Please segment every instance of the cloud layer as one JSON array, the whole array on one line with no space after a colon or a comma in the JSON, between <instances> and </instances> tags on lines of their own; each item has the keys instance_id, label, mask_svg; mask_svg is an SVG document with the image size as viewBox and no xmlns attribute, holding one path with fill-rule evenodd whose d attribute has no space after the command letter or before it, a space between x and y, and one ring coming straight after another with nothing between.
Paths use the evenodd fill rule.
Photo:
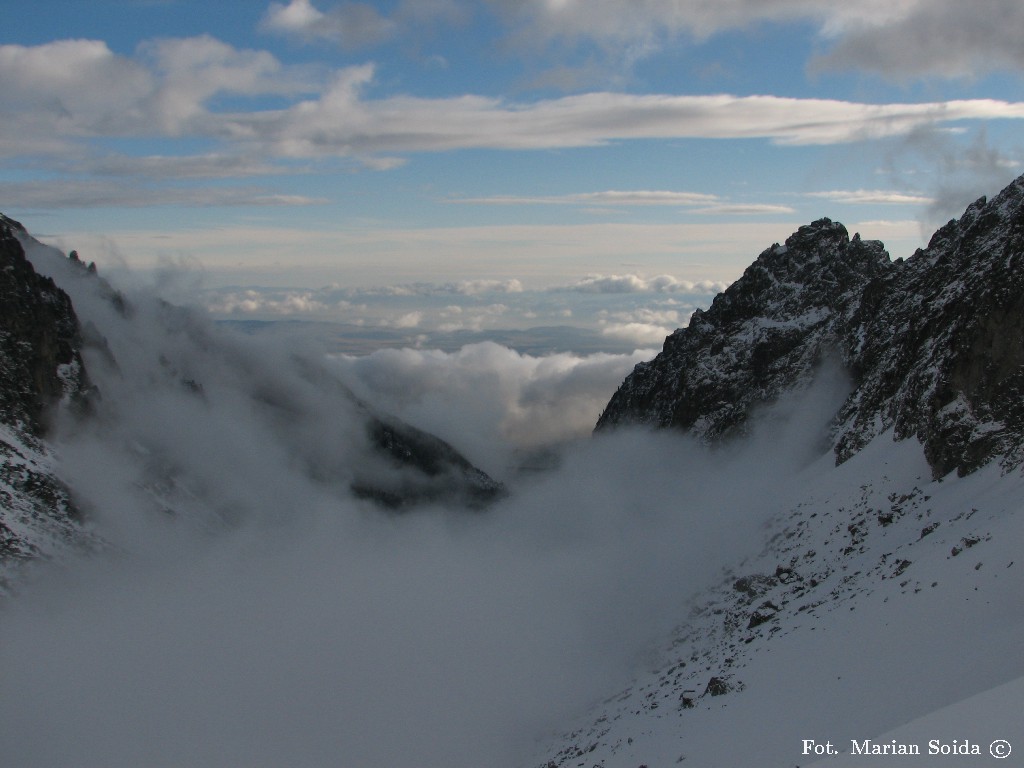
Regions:
<instances>
[{"instance_id":1,"label":"cloud layer","mask_svg":"<svg viewBox=\"0 0 1024 768\"><path fill-rule=\"evenodd\" d=\"M0 136L0 150L10 155L61 149L70 157L85 139L103 137L205 138L222 143L242 169L250 158L305 159L325 157L370 159L389 165L389 155L471 149L529 150L597 146L613 141L674 138L763 139L790 145L837 144L904 135L922 127L968 120L1022 119L1024 104L987 99L905 104L874 104L837 100L757 96L645 94L594 92L524 103L469 94L456 97L372 96L367 93L376 73L370 64L337 69L323 83L308 79L308 70L283 65L268 52L238 49L208 36L145 42L132 58L114 53L101 41L70 40L36 46L0 45L0 101L6 117ZM214 107L215 96L250 97L282 96L294 101L284 108L223 111ZM143 156L135 170L121 157L121 172L144 172L161 161ZM642 202L667 202L655 192ZM592 202L600 201L616 193L597 193ZM633 192L629 202L641 202Z\"/></svg>"},{"instance_id":2,"label":"cloud layer","mask_svg":"<svg viewBox=\"0 0 1024 768\"><path fill-rule=\"evenodd\" d=\"M490 0L486 5L505 22L507 38L534 53L540 43L555 49L593 43L619 66L650 57L670 46L770 23L803 23L816 27L824 51L811 63L814 69L846 69L874 72L900 82L922 77L974 77L993 71L1019 72L1024 66L1024 55L1014 32L1024 20L1024 11L1015 0L992 0L982 9L954 0L865 0L841 4L826 0L723 0L713 3L660 0L626 4L613 0ZM288 4L272 3L264 18L264 29L305 41L329 41L346 48L370 47L403 34L424 23L455 23L481 10L477 5L456 0L435 0L429 3L402 2L388 15L362 3L291 0Z\"/></svg>"},{"instance_id":3,"label":"cloud layer","mask_svg":"<svg viewBox=\"0 0 1024 768\"><path fill-rule=\"evenodd\" d=\"M508 497L482 514L434 507L392 516L350 496L347 481L367 457L360 452L361 416L335 376L293 345L260 342L218 330L202 317L134 292L127 319L64 256L32 249L35 262L72 292L79 315L105 337L118 366L102 350L89 350L87 363L104 396L91 420L59 419L60 468L109 550L40 567L3 609L0 684L0 732L6 760L21 767L131 768L374 765L402 768L507 768L530 763L539 739L627 681L639 660L685 612L688 596L721 578L720 567L757 548L761 522L773 511L764 501L784 489L831 412L804 397L791 434L775 424L769 443L712 454L678 436L623 433L604 439L570 442L557 457L516 476ZM629 361L608 356L528 358L492 344L454 354L402 353L341 362L379 396L477 440L486 459L577 432L571 409L603 399Z\"/></svg>"}]
</instances>

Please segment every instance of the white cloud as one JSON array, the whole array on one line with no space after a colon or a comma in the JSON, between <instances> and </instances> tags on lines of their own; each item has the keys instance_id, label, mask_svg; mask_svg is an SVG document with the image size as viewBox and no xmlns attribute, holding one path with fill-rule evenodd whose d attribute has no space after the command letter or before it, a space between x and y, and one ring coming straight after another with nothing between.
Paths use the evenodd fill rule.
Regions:
<instances>
[{"instance_id":1,"label":"white cloud","mask_svg":"<svg viewBox=\"0 0 1024 768\"><path fill-rule=\"evenodd\" d=\"M641 345L659 345L664 342L665 338L673 332L674 328L648 323L632 322L628 323L610 323L602 329L602 334L631 341Z\"/></svg>"},{"instance_id":2,"label":"white cloud","mask_svg":"<svg viewBox=\"0 0 1024 768\"><path fill-rule=\"evenodd\" d=\"M141 104L153 94L156 87L156 76L143 64L114 54L104 42L89 40L64 40L36 46L0 45L0 108L5 115L0 136L16 146L18 137L25 137L31 147L33 132L48 137L69 137L93 135L115 135L139 120Z\"/></svg>"},{"instance_id":3,"label":"white cloud","mask_svg":"<svg viewBox=\"0 0 1024 768\"><path fill-rule=\"evenodd\" d=\"M714 281L695 281L681 280L669 275L659 275L647 278L632 274L624 275L590 275L565 289L585 293L613 294L654 292L663 293L716 293L725 289L726 283Z\"/></svg>"},{"instance_id":4,"label":"white cloud","mask_svg":"<svg viewBox=\"0 0 1024 768\"><path fill-rule=\"evenodd\" d=\"M793 214L797 211L789 206L773 204L739 203L724 203L697 209L694 213L713 215L766 215Z\"/></svg>"},{"instance_id":5,"label":"white cloud","mask_svg":"<svg viewBox=\"0 0 1024 768\"><path fill-rule=\"evenodd\" d=\"M46 265L74 295L76 310L107 339L118 366L97 353L89 370L103 394L95 418L57 426L61 472L91 514L90 528L113 545L108 550L41 565L5 603L0 659L6 695L0 697L0 738L7 763L24 768L60 766L263 765L316 768L343 760L344 765L499 768L528 764L539 737L627 683L642 651L661 646L696 592L721 581L723 570L762 548L763 521L785 505L779 492L807 477L793 471L841 401L803 396L791 439L779 427L748 451L707 452L676 434L612 434L566 447L561 466L514 479L508 496L482 515L431 508L400 516L380 514L348 493L352 472L374 465L363 451L365 423L331 373L290 345L236 336L145 295L132 294L132 320L119 316L91 282L72 278L64 255L51 254ZM476 345L453 355L410 351L339 361L338 369L424 426L438 423L461 447L481 445L483 458L500 459L510 448L502 437L535 445L581 432L640 355L523 357L495 345ZM202 383L202 397L181 384L185 377Z\"/></svg>"},{"instance_id":6,"label":"white cloud","mask_svg":"<svg viewBox=\"0 0 1024 768\"><path fill-rule=\"evenodd\" d=\"M794 145L835 144L914 135L954 122L1024 118L1024 104L985 99L909 104L881 104L761 96L645 94L594 92L537 101L514 101L475 95L432 98L369 95L376 71L371 63L341 69L328 76L304 66L285 66L267 51L241 50L208 36L147 41L131 56L116 54L102 41L70 40L36 46L0 45L0 153L19 162L26 156L58 176L10 184L3 190L22 206L65 207L161 205L311 205L323 199L254 188L174 186L174 180L232 179L316 170L314 161L331 158L385 171L407 163L409 154L469 149L540 150L598 146L621 141L681 138L754 139ZM714 195L682 190L606 190L554 196L491 196L449 201L482 204L562 204L611 210L628 206L678 206L696 215L789 215L789 206L729 201ZM185 151L132 157L107 150L100 157L96 139L131 137L213 146L197 155ZM316 22L313 5L297 3L279 8L283 25ZM443 2L420 11L441 19L451 8ZM104 176L139 179L136 184L111 184ZM234 97L231 112L220 109L220 97ZM274 109L260 98L277 97ZM413 14L412 5L402 6L402 14Z\"/></svg>"},{"instance_id":7,"label":"white cloud","mask_svg":"<svg viewBox=\"0 0 1024 768\"><path fill-rule=\"evenodd\" d=\"M215 139L271 157L313 158L326 156L374 158L383 168L395 165L394 153L480 148L525 150L593 146L619 140L663 138L760 138L783 144L833 144L905 134L922 126L974 119L1024 118L1024 104L985 99L913 104L868 104L835 100L787 98L768 96L639 94L596 92L521 104L472 94L446 98L399 96L371 99L362 94L375 75L370 64L340 69L325 88L303 79L309 72L284 67L267 52L239 50L207 36L145 43L135 60L117 55L96 41L68 41L34 47L0 46L0 97L9 116L1 132L6 145L16 147L19 135L37 143L42 135L62 139L90 136L189 136ZM315 87L315 97L277 110L216 112L209 106L214 95L293 95ZM685 193L607 191L577 198L574 202L645 204L689 202Z\"/></svg>"},{"instance_id":8,"label":"white cloud","mask_svg":"<svg viewBox=\"0 0 1024 768\"><path fill-rule=\"evenodd\" d=\"M419 311L414 311L400 316L393 321L393 326L397 328L407 329L419 327L422 322L424 317L424 313Z\"/></svg>"},{"instance_id":9,"label":"white cloud","mask_svg":"<svg viewBox=\"0 0 1024 768\"><path fill-rule=\"evenodd\" d=\"M723 31L750 27L761 22L786 22L810 20L819 24L823 32L834 36L843 32L851 22L881 24L900 20L926 4L921 0L856 0L846 3L837 3L832 0L720 0L714 3L673 0L652 0L628 5L612 0L491 0L494 4L532 19L539 34L547 36L586 37L597 40L616 41L642 40L652 45L668 36L684 34L703 38Z\"/></svg>"},{"instance_id":10,"label":"white cloud","mask_svg":"<svg viewBox=\"0 0 1024 768\"><path fill-rule=\"evenodd\" d=\"M909 104L871 104L832 100L764 96L635 94L599 92L519 104L478 96L430 99L401 96L364 100L359 93L372 77L372 69L361 67L345 72L319 100L306 102L274 116L249 119L247 130L260 137L274 153L302 157L452 150L474 148L521 150L597 146L616 140L669 138L768 139L778 144L803 145L839 144L902 135L922 126L974 119L1024 119L1024 104L985 99Z\"/></svg>"},{"instance_id":11,"label":"white cloud","mask_svg":"<svg viewBox=\"0 0 1024 768\"><path fill-rule=\"evenodd\" d=\"M889 190L859 190L836 190L808 193L809 197L822 198L846 204L887 204L910 205L931 205L934 201L931 197Z\"/></svg>"},{"instance_id":12,"label":"white cloud","mask_svg":"<svg viewBox=\"0 0 1024 768\"><path fill-rule=\"evenodd\" d=\"M320 314L337 308L337 303L333 307L320 299L314 291L286 291L275 294L250 289L219 293L207 298L206 307L210 312L222 315L255 314L287 315L302 314Z\"/></svg>"},{"instance_id":13,"label":"white cloud","mask_svg":"<svg viewBox=\"0 0 1024 768\"><path fill-rule=\"evenodd\" d=\"M442 436L482 462L487 470L499 475L508 472L515 450L559 443L590 434L607 400L635 364L654 355L650 349L626 355L600 354L581 356L566 353L541 356L525 355L491 342L467 345L456 352L407 349L380 350L367 356L334 358L349 384L363 397L383 409Z\"/></svg>"},{"instance_id":14,"label":"white cloud","mask_svg":"<svg viewBox=\"0 0 1024 768\"><path fill-rule=\"evenodd\" d=\"M324 20L325 14L315 8L309 0L293 0L286 6L273 2L268 9L263 21L264 26L269 30L290 33L312 34L319 23Z\"/></svg>"},{"instance_id":15,"label":"white cloud","mask_svg":"<svg viewBox=\"0 0 1024 768\"><path fill-rule=\"evenodd\" d=\"M296 94L310 87L302 82L307 73L298 69L285 73L279 62L268 52L239 50L209 36L157 40L142 44L135 59L113 53L103 41L65 40L36 46L0 45L0 104L7 118L0 132L6 142L16 145L16 137L35 131L51 137L201 136L226 137L234 136L230 114L211 114L206 105L213 96L224 93L237 95Z\"/></svg>"}]
</instances>

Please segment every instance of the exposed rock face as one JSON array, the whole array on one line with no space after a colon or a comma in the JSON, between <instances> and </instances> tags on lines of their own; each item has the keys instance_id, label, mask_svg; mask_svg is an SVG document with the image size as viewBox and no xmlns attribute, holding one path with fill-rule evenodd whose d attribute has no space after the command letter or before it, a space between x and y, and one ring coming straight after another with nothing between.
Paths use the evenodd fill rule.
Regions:
<instances>
[{"instance_id":1,"label":"exposed rock face","mask_svg":"<svg viewBox=\"0 0 1024 768\"><path fill-rule=\"evenodd\" d=\"M868 283L892 268L882 243L849 238L846 228L825 218L802 228L782 245L775 245L763 252L735 283L715 299L708 311L695 311L688 327L676 331L666 340L663 351L651 362L640 363L617 391L598 422L598 429L625 422L686 429L708 439L742 433L753 406L774 401L783 391L808 381L821 357L837 347Z\"/></svg>"},{"instance_id":2,"label":"exposed rock face","mask_svg":"<svg viewBox=\"0 0 1024 768\"><path fill-rule=\"evenodd\" d=\"M999 456L1008 464L1019 464L1024 457L1024 195L1024 180L1022 176L989 202L984 197L971 205L958 221L952 221L935 233L929 244L866 290L849 341L853 346L852 365L858 386L837 416L836 452L839 460L845 460L878 433L894 427L897 440L917 436L937 477L954 470L963 475Z\"/></svg>"},{"instance_id":3,"label":"exposed rock face","mask_svg":"<svg viewBox=\"0 0 1024 768\"><path fill-rule=\"evenodd\" d=\"M40 437L45 431L44 411L62 397L75 397L86 390L87 382L79 350L81 345L78 322L69 297L55 285L52 279L38 275L27 260L15 233L24 231L20 224L0 215L0 421L17 425Z\"/></svg>"},{"instance_id":4,"label":"exposed rock face","mask_svg":"<svg viewBox=\"0 0 1024 768\"><path fill-rule=\"evenodd\" d=\"M0 591L4 586L8 571L17 563L51 552L78 537L77 511L67 488L56 476L51 455L42 439L46 432L46 410L62 399L79 400L89 385L80 354L79 326L69 297L48 278L38 275L26 258L17 234L25 234L20 224L0 215Z\"/></svg>"},{"instance_id":5,"label":"exposed rock face","mask_svg":"<svg viewBox=\"0 0 1024 768\"><path fill-rule=\"evenodd\" d=\"M848 237L842 225L823 219L801 229L780 246L769 247L705 312L695 312L689 326L672 334L655 360L639 364L613 396L596 428L630 423L686 429L708 441L744 431L753 408L807 384L824 355L834 355L850 373L854 389L835 417L833 435L837 461L845 460L878 435L892 429L897 440L913 436L920 440L936 477L955 470L964 475L998 456L1014 465L1024 458L1024 183L1022 176L990 202L982 198L936 233L927 247L906 260L891 262L881 244Z\"/></svg>"}]
</instances>

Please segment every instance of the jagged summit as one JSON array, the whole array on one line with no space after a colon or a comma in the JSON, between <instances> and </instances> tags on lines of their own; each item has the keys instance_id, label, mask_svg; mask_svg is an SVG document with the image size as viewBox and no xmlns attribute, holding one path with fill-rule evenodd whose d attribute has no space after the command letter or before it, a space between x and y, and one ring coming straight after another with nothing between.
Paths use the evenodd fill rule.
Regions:
<instances>
[{"instance_id":1,"label":"jagged summit","mask_svg":"<svg viewBox=\"0 0 1024 768\"><path fill-rule=\"evenodd\" d=\"M998 456L1008 465L1024 461L1024 325L1024 180L1022 176L991 200L981 198L934 234L927 247L905 260L891 261L880 242L849 238L844 226L824 218L800 229L783 244L770 247L704 312L695 312L688 327L673 332L654 361L639 364L611 399L596 428L632 423L686 429L708 440L743 432L752 409L808 384L823 356L832 355L849 371L854 388L834 420L833 442L838 462L847 459L875 437L893 428L896 439L918 438L935 475L970 472Z\"/></svg>"},{"instance_id":2,"label":"jagged summit","mask_svg":"<svg viewBox=\"0 0 1024 768\"><path fill-rule=\"evenodd\" d=\"M808 381L819 360L838 345L865 285L893 268L882 243L851 238L843 225L824 218L800 229L784 242L767 248L732 286L715 298L709 310L694 313L688 327L677 330L666 340L663 352L653 361L640 364L615 394L598 423L599 429L622 423L638 423L686 429L708 439L743 432L751 407L775 400L782 391Z\"/></svg>"}]
</instances>

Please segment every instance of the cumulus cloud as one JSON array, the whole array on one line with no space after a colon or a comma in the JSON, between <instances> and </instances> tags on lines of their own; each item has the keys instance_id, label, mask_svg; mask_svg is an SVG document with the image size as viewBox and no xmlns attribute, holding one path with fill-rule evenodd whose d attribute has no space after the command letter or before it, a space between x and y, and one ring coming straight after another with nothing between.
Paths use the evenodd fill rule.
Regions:
<instances>
[{"instance_id":1,"label":"cumulus cloud","mask_svg":"<svg viewBox=\"0 0 1024 768\"><path fill-rule=\"evenodd\" d=\"M601 331L603 335L626 339L641 345L661 345L667 336L680 326L680 312L676 309L663 309L647 307L643 307L628 311L604 312L601 318Z\"/></svg>"},{"instance_id":2,"label":"cumulus cloud","mask_svg":"<svg viewBox=\"0 0 1024 768\"><path fill-rule=\"evenodd\" d=\"M464 334L484 334L523 351L533 352L563 350L620 352L659 343L697 307L706 306L725 284L712 281L685 281L666 274L645 278L635 275L591 277L563 286L526 289L518 280L472 280L449 284L416 284L357 289L328 286L318 289L234 287L189 290L173 294L186 303L198 300L205 309L221 319L271 321L283 318L322 322L321 337L329 351L364 352L370 344L375 348L400 346L458 348L480 339ZM270 328L262 324L255 326L264 336L292 333L287 327ZM352 339L334 323L366 329Z\"/></svg>"},{"instance_id":3,"label":"cumulus cloud","mask_svg":"<svg viewBox=\"0 0 1024 768\"><path fill-rule=\"evenodd\" d=\"M601 329L603 334L629 340L639 344L651 345L662 343L668 335L672 332L673 328L649 323L630 322L626 323L610 323Z\"/></svg>"},{"instance_id":4,"label":"cumulus cloud","mask_svg":"<svg viewBox=\"0 0 1024 768\"><path fill-rule=\"evenodd\" d=\"M360 396L420 427L439 434L479 460L491 472L499 476L507 475L515 461L514 451L570 441L589 434L608 399L635 364L654 355L651 349L620 355L605 354L579 355L565 353L540 356L526 355L492 342L467 345L455 352L408 349L381 350L365 356L337 356L333 359L347 382Z\"/></svg>"},{"instance_id":5,"label":"cumulus cloud","mask_svg":"<svg viewBox=\"0 0 1024 768\"><path fill-rule=\"evenodd\" d=\"M648 278L632 274L625 275L591 275L569 286L569 290L584 293L613 294L654 292L659 293L719 293L727 287L725 283L713 281L693 281L681 280L669 275L659 275Z\"/></svg>"},{"instance_id":6,"label":"cumulus cloud","mask_svg":"<svg viewBox=\"0 0 1024 768\"><path fill-rule=\"evenodd\" d=\"M157 40L142 44L134 58L113 53L104 42L91 40L65 40L36 46L0 45L0 101L9 119L4 134L33 128L51 135L66 137L159 135L175 137L188 134L214 136L230 130L230 119L212 117L206 102L219 93L242 95L297 94L308 88L299 78L284 73L279 62L268 52L239 50L208 35L190 38Z\"/></svg>"},{"instance_id":7,"label":"cumulus cloud","mask_svg":"<svg viewBox=\"0 0 1024 768\"><path fill-rule=\"evenodd\" d=\"M216 314L229 315L239 314L304 315L325 313L331 308L330 304L324 301L314 291L287 291L270 293L249 289L240 291L233 290L217 294L208 298L206 306L209 311Z\"/></svg>"}]
</instances>

